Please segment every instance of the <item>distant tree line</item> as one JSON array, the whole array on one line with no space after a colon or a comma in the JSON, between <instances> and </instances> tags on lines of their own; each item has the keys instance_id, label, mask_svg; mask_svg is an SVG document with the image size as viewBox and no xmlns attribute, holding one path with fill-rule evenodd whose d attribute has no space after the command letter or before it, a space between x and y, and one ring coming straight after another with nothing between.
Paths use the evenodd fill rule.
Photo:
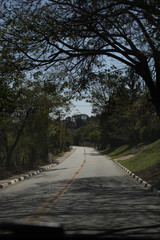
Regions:
<instances>
[{"instance_id":1,"label":"distant tree line","mask_svg":"<svg viewBox=\"0 0 160 240\"><path fill-rule=\"evenodd\" d=\"M76 114L71 117L67 117L65 120L66 127L72 129L77 129L87 124L88 123L88 119L89 119L88 115L84 114Z\"/></svg>"},{"instance_id":2,"label":"distant tree line","mask_svg":"<svg viewBox=\"0 0 160 240\"><path fill-rule=\"evenodd\" d=\"M100 128L96 117L93 116L89 117L88 115L84 114L76 114L71 117L67 117L65 120L65 124L67 128L71 130L73 134L73 144L77 146L89 146L96 147L100 145L101 141L101 137Z\"/></svg>"},{"instance_id":3,"label":"distant tree line","mask_svg":"<svg viewBox=\"0 0 160 240\"><path fill-rule=\"evenodd\" d=\"M114 148L123 144L136 145L140 143L144 143L146 144L154 141L160 138L160 120L152 103L150 95L147 88L136 73L132 69L128 69L124 72L114 71L108 71L99 74L92 87L90 90L90 97L88 97L88 101L92 104L92 110L94 114L94 117L88 118L88 122L83 124L80 128L77 128L74 139L76 144L84 144L96 147L99 149L104 149L108 147Z\"/></svg>"}]
</instances>

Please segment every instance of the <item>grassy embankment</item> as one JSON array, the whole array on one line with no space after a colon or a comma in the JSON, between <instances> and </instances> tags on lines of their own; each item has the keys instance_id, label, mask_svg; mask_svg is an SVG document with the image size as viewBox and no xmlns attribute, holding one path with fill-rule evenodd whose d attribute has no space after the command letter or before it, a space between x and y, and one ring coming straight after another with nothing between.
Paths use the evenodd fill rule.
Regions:
<instances>
[{"instance_id":1,"label":"grassy embankment","mask_svg":"<svg viewBox=\"0 0 160 240\"><path fill-rule=\"evenodd\" d=\"M139 152L132 157L128 159L124 160L117 160L120 164L124 166L131 171L149 183L154 187L160 189L160 139L148 145L143 147L142 148ZM138 146L132 147L127 146L129 145L124 145L112 151L105 150L101 153L106 154L114 159L124 156L128 155L135 151L135 153L138 147L139 150L140 145L137 147Z\"/></svg>"}]
</instances>

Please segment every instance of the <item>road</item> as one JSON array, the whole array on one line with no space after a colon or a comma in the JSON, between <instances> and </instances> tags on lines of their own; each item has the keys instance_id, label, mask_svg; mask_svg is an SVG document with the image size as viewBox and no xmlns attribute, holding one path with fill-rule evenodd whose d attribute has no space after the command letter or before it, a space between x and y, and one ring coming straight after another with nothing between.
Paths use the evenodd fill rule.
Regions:
<instances>
[{"instance_id":1,"label":"road","mask_svg":"<svg viewBox=\"0 0 160 240\"><path fill-rule=\"evenodd\" d=\"M113 161L106 157L101 155L91 148L76 147L75 152L64 161L56 167L29 179L7 188L0 191L0 221L10 221L19 220L23 222L55 222L63 224L64 228L68 230L83 229L104 229L143 226L158 224L160 219L160 198L155 196L150 192L146 190L121 170Z\"/></svg>"}]
</instances>

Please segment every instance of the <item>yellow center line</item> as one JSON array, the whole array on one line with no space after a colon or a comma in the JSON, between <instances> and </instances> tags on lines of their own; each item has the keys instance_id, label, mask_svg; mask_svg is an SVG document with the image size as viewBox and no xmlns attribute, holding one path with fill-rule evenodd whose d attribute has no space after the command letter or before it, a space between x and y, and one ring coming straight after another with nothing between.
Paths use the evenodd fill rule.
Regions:
<instances>
[{"instance_id":1,"label":"yellow center line","mask_svg":"<svg viewBox=\"0 0 160 240\"><path fill-rule=\"evenodd\" d=\"M37 222L39 222L43 216L49 212L51 208L53 208L58 201L62 198L65 193L69 190L73 183L75 179L76 178L77 178L80 173L81 170L84 166L86 162L86 153L84 148L84 158L83 162L79 168L75 172L72 177L70 177L67 183L66 183L55 192L57 193L52 194L50 198L46 200L43 204L34 211L32 215L29 216L24 219L24 222L28 222L32 220L32 221ZM40 216L37 216L38 215Z\"/></svg>"}]
</instances>

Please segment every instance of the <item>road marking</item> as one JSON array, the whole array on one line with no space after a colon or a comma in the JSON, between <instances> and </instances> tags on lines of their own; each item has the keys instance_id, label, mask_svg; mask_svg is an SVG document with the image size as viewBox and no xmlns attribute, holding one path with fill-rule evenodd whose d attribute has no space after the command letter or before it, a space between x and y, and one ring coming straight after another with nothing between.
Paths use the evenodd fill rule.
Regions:
<instances>
[{"instance_id":1,"label":"road marking","mask_svg":"<svg viewBox=\"0 0 160 240\"><path fill-rule=\"evenodd\" d=\"M40 206L33 212L33 214L27 217L22 221L27 222L31 221L38 222L39 222L45 214L47 214L63 196L70 188L72 185L74 181L78 176L80 173L86 162L86 152L84 148L84 157L83 162L79 168L75 172L72 177L70 177L67 183L66 183L61 187L53 194L52 194L50 198L49 198Z\"/></svg>"}]
</instances>

